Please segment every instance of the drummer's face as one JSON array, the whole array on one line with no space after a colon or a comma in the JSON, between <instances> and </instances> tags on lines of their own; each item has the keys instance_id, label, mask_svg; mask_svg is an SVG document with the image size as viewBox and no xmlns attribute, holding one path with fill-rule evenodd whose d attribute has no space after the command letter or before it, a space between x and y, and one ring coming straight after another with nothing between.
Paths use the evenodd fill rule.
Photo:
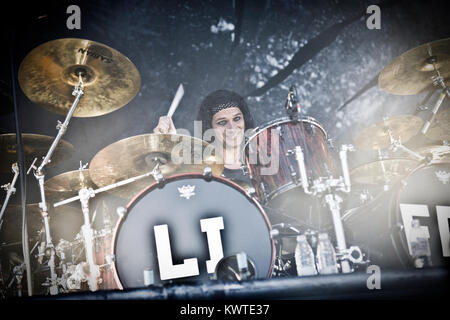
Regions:
<instances>
[{"instance_id":1,"label":"drummer's face","mask_svg":"<svg viewBox=\"0 0 450 320\"><path fill-rule=\"evenodd\" d=\"M243 115L240 109L236 107L230 107L232 108L227 108L220 111L215 114L212 119L212 128L214 129L216 138L221 142L225 141L225 145L230 147L239 146L242 141L244 136L245 124Z\"/></svg>"}]
</instances>

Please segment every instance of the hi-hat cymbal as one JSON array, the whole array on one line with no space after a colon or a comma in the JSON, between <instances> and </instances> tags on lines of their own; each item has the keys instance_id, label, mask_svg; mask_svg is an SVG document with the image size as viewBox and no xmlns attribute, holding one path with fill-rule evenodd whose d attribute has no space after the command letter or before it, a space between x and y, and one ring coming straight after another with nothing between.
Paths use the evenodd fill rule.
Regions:
<instances>
[{"instance_id":1,"label":"hi-hat cymbal","mask_svg":"<svg viewBox=\"0 0 450 320\"><path fill-rule=\"evenodd\" d=\"M213 175L220 175L223 170L223 164L219 164L214 154L204 157L208 152L209 144L202 140L190 136L171 134L144 134L123 139L106 147L96 154L90 163L90 174L93 182L100 187L108 185L152 171L156 164L160 163L159 169L166 178L174 174L191 172L201 173L205 167L210 166ZM155 180L150 176L122 187L112 189L111 192L125 199L131 198Z\"/></svg>"},{"instance_id":2,"label":"hi-hat cymbal","mask_svg":"<svg viewBox=\"0 0 450 320\"><path fill-rule=\"evenodd\" d=\"M54 113L66 115L73 104L74 98L72 94L74 88L79 82L79 74L82 78L84 93L74 113L73 117L91 117L103 115L114 111L122 107L132 100L140 89L141 79L138 71L133 63L126 57L118 51L103 44L94 41L74 38L66 38L47 42L33 49L25 58L20 65L18 79L21 87L26 96L33 102Z\"/></svg>"},{"instance_id":3,"label":"hi-hat cymbal","mask_svg":"<svg viewBox=\"0 0 450 320\"><path fill-rule=\"evenodd\" d=\"M377 160L359 166L350 171L350 175L352 184L371 185L381 185L394 183L411 172L415 168L417 167L419 162L413 159L401 158L392 158L390 159Z\"/></svg>"},{"instance_id":4,"label":"hi-hat cymbal","mask_svg":"<svg viewBox=\"0 0 450 320\"><path fill-rule=\"evenodd\" d=\"M396 58L385 67L380 74L378 81L381 88L389 93L399 95L413 95L430 90L434 87L431 77L436 75L434 69L433 62L440 74L444 79L447 86L450 86L450 38L431 42L412 49L404 53Z\"/></svg>"},{"instance_id":5,"label":"hi-hat cymbal","mask_svg":"<svg viewBox=\"0 0 450 320\"><path fill-rule=\"evenodd\" d=\"M433 140L443 140L450 141L450 108L445 109L440 111L436 114L435 118L430 127L424 135Z\"/></svg>"},{"instance_id":6,"label":"hi-hat cymbal","mask_svg":"<svg viewBox=\"0 0 450 320\"><path fill-rule=\"evenodd\" d=\"M39 158L35 164L40 165L42 159L47 153L54 139L53 137L36 134L22 134L22 138L26 170L27 170L35 158ZM14 162L17 162L17 155L16 134L11 133L0 135L0 172L11 172L11 167ZM73 145L61 139L51 158L51 162L47 165L50 166L63 162L71 157L74 149Z\"/></svg>"},{"instance_id":7,"label":"hi-hat cymbal","mask_svg":"<svg viewBox=\"0 0 450 320\"><path fill-rule=\"evenodd\" d=\"M96 189L97 187L94 183L90 177L89 171L87 168L82 170L76 170L63 173L51 178L45 182L45 191L48 192L50 199L56 199L61 200L67 198L78 195L78 191L84 188L89 188Z\"/></svg>"},{"instance_id":8,"label":"hi-hat cymbal","mask_svg":"<svg viewBox=\"0 0 450 320\"><path fill-rule=\"evenodd\" d=\"M405 143L420 131L423 121L418 117L410 115L398 115L374 124L362 130L355 139L355 144L358 148L365 149L383 149L389 147L390 143L390 139L389 130L396 141L400 137L402 143Z\"/></svg>"}]
</instances>

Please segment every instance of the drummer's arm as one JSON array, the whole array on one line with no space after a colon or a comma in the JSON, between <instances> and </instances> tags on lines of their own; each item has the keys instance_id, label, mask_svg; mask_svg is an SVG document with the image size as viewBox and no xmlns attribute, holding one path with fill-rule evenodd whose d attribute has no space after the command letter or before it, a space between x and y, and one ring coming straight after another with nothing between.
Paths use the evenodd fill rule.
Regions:
<instances>
[{"instance_id":1,"label":"drummer's arm","mask_svg":"<svg viewBox=\"0 0 450 320\"><path fill-rule=\"evenodd\" d=\"M153 130L154 133L171 134L176 134L176 129L173 122L171 117L165 116L160 116L158 124Z\"/></svg>"}]
</instances>

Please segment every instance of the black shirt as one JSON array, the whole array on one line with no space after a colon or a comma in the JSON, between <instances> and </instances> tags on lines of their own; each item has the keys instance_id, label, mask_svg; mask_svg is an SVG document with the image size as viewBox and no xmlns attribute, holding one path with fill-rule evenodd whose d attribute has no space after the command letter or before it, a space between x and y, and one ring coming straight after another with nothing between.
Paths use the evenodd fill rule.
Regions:
<instances>
[{"instance_id":1,"label":"black shirt","mask_svg":"<svg viewBox=\"0 0 450 320\"><path fill-rule=\"evenodd\" d=\"M232 169L224 168L224 169L221 176L231 180L236 183L240 185L246 190L250 187L252 187L252 185L251 180L249 176L242 168L236 169Z\"/></svg>"}]
</instances>

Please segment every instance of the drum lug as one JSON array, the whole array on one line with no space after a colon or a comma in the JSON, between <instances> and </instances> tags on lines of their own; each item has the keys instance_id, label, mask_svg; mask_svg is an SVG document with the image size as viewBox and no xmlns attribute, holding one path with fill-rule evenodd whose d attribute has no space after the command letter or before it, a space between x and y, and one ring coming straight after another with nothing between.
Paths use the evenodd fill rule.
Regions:
<instances>
[{"instance_id":1,"label":"drum lug","mask_svg":"<svg viewBox=\"0 0 450 320\"><path fill-rule=\"evenodd\" d=\"M157 183L158 188L163 188L165 184L165 179L163 174L158 170L157 170L153 176Z\"/></svg>"},{"instance_id":2,"label":"drum lug","mask_svg":"<svg viewBox=\"0 0 450 320\"><path fill-rule=\"evenodd\" d=\"M281 126L278 126L275 128L277 133L279 137L282 137L283 135L283 130Z\"/></svg>"},{"instance_id":3,"label":"drum lug","mask_svg":"<svg viewBox=\"0 0 450 320\"><path fill-rule=\"evenodd\" d=\"M212 171L211 167L208 167L208 166L204 168L203 172L203 176L205 180L209 182L210 181L212 180Z\"/></svg>"},{"instance_id":4,"label":"drum lug","mask_svg":"<svg viewBox=\"0 0 450 320\"><path fill-rule=\"evenodd\" d=\"M116 212L119 217L119 218L123 219L126 215L127 213L127 209L121 206L119 206L118 208L117 206Z\"/></svg>"},{"instance_id":5,"label":"drum lug","mask_svg":"<svg viewBox=\"0 0 450 320\"><path fill-rule=\"evenodd\" d=\"M264 198L260 200L264 201L262 202L267 202L268 200L268 192L266 190L264 182L262 182L260 183L261 189L263 194L261 196Z\"/></svg>"},{"instance_id":6,"label":"drum lug","mask_svg":"<svg viewBox=\"0 0 450 320\"><path fill-rule=\"evenodd\" d=\"M251 187L249 188L248 188L246 192L248 196L253 198L254 197L256 196L256 192L255 188Z\"/></svg>"}]
</instances>

